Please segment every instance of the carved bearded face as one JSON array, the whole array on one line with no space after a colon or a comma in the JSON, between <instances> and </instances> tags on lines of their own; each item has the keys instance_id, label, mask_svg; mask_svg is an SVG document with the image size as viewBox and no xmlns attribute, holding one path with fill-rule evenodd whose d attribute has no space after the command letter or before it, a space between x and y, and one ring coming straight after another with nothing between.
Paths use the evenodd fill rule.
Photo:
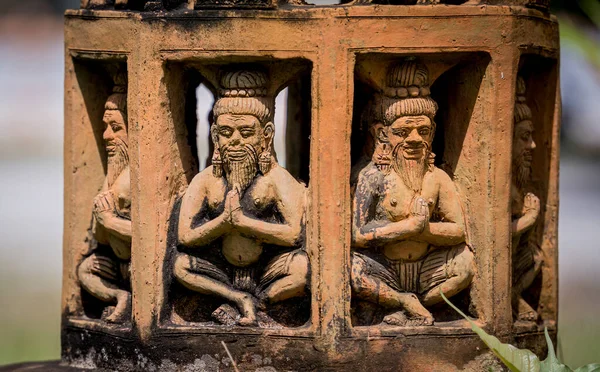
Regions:
<instances>
[{"instance_id":1,"label":"carved bearded face","mask_svg":"<svg viewBox=\"0 0 600 372\"><path fill-rule=\"evenodd\" d=\"M103 117L103 121L106 127L103 136L108 157L108 174L107 174L109 186L113 184L116 179L129 164L128 151L128 140L126 123L122 113L118 110L106 110Z\"/></svg>"},{"instance_id":2,"label":"carved bearded face","mask_svg":"<svg viewBox=\"0 0 600 372\"><path fill-rule=\"evenodd\" d=\"M252 115L238 114L223 114L217 117L216 124L216 134L218 147L224 162L224 170L229 183L233 186L237 186L244 190L248 187L256 175L258 170L258 156L263 150L264 138L263 133L264 131L259 120Z\"/></svg>"},{"instance_id":3,"label":"carved bearded face","mask_svg":"<svg viewBox=\"0 0 600 372\"><path fill-rule=\"evenodd\" d=\"M533 150L537 147L533 139L533 123L529 120L525 120L516 124L514 129L513 146L513 152L512 157L515 176L516 176L516 181L519 186L523 186L530 178L531 167L533 158Z\"/></svg>"},{"instance_id":4,"label":"carved bearded face","mask_svg":"<svg viewBox=\"0 0 600 372\"><path fill-rule=\"evenodd\" d=\"M419 160L427 157L430 150L433 137L433 126L430 118L424 115L418 116L406 116L400 117L393 122L389 128L388 138L391 145L393 147L395 156L401 156L405 159L412 160Z\"/></svg>"},{"instance_id":5,"label":"carved bearded face","mask_svg":"<svg viewBox=\"0 0 600 372\"><path fill-rule=\"evenodd\" d=\"M388 129L388 139L392 148L392 164L393 168L401 177L406 186L415 192L420 192L423 178L428 168L429 157L433 135L433 126L430 118L424 115L417 116L405 116L397 118Z\"/></svg>"}]
</instances>

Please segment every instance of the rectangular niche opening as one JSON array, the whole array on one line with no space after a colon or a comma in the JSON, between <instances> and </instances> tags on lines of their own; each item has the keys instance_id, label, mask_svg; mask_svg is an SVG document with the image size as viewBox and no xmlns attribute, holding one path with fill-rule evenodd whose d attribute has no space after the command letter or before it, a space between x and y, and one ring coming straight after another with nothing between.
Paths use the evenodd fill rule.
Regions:
<instances>
[{"instance_id":1,"label":"rectangular niche opening","mask_svg":"<svg viewBox=\"0 0 600 372\"><path fill-rule=\"evenodd\" d=\"M227 71L255 70L263 72L267 76L268 92L266 96L274 99L274 111L272 118L274 129L272 147L277 166L285 169L298 184L309 185L309 158L311 119L311 62L303 59L293 59L279 60L230 56L208 60L170 61L165 64L165 78L170 110L175 126L178 147L184 166L188 186L195 176L212 166L215 158L215 145L211 137L211 127L214 123L213 104L225 94L222 85L223 74ZM165 284L164 304L161 314L161 323L165 326L206 328L224 326L212 315L217 310L225 309L233 314L240 311L234 303L213 295L203 294L186 287L174 275L174 265L178 252L199 256L207 261L218 266L220 271L232 276L235 270L225 263L220 246L222 238L215 240L210 246L190 249L182 244L178 236L178 224L182 200L180 195L172 211L168 235L168 246L163 269ZM292 328L304 326L310 320L310 288L304 297L288 299L267 308L265 322L259 321L259 328ZM256 271L249 274L256 281L267 262L261 261L250 266ZM303 237L296 248L306 249L306 241ZM269 255L269 247L265 247L262 255Z\"/></svg>"},{"instance_id":2,"label":"rectangular niche opening","mask_svg":"<svg viewBox=\"0 0 600 372\"><path fill-rule=\"evenodd\" d=\"M65 196L75 201L78 209L75 213L79 216L81 228L73 228L70 234L78 234L80 239L71 239L71 245L76 285L76 292L70 296L76 304L74 315L82 319L104 321L115 311L114 302L100 300L98 295L91 295L93 291L107 292L98 281L111 282L105 286L131 292L129 273L129 266L131 251L131 244L122 239L116 242L103 226L92 217L95 196L108 190L121 190L115 193L115 207L120 219L130 220L131 200L129 178L129 156L127 149L127 133L129 129L127 118L127 64L125 55L84 54L76 53L73 59L74 73L77 89L65 92L72 95L70 110L76 123L71 124L74 131L66 134L67 140L71 141L74 185L73 195ZM101 275L95 274L92 268L94 257L109 261L116 271L114 280L100 279ZM114 130L121 130L124 146L117 146L112 135L107 134L107 120L106 111L120 111L119 118L110 121L115 121ZM113 328L131 328L130 313L122 319ZM108 145L117 147L116 155L109 157Z\"/></svg>"},{"instance_id":3,"label":"rectangular niche opening","mask_svg":"<svg viewBox=\"0 0 600 372\"><path fill-rule=\"evenodd\" d=\"M487 53L445 53L408 55L373 53L361 53L356 56L351 144L351 186L354 210L364 205L360 225L367 229L389 223L392 212L398 222L408 212L395 205L407 207L413 197L427 189L420 180L423 176L402 179L402 184L413 183L395 196L385 193L386 181L399 165L394 165L395 146L390 141L391 130L400 134L400 129L392 129L391 125L401 116L432 115L430 100L417 104L407 103L405 108L392 103L407 97L424 97L437 103L438 108L433 120L435 125L430 154L427 160L450 178L458 191L458 202L452 210L461 210L457 215L463 214L465 242L453 245L456 249L449 249L449 257L456 254L468 261L472 260L472 271L463 273L464 280L456 285L462 290L449 299L473 318L479 318L483 291L491 290L486 283L472 279L473 273L482 271L488 258L487 248L477 250L485 241L485 234L478 224L485 220L480 203L486 201L489 159L486 155L488 135L485 101L493 97L491 83L486 75L491 59ZM420 302L430 297L447 278L439 277L432 281L424 278L438 275L450 261L445 258L435 256L437 252L445 252L446 247L425 243L419 259L388 258L392 252L391 243L353 243L352 251L368 257L353 256L352 276L361 277L372 271L397 293L416 293ZM354 327L388 325L384 320L386 316L400 311L403 307L374 305L369 299L370 290L365 286L351 280L353 296L351 303L352 323ZM460 321L461 317L441 300L425 306L435 320L435 328L442 327L467 326ZM422 71L416 66L426 66L429 84L422 84L421 71L412 76L410 70ZM430 217L433 222L443 222L436 202ZM392 69L401 65L409 71L393 77ZM421 167L432 169L423 158ZM363 268L362 260L375 271ZM416 61L416 65L404 64L408 60ZM364 191L374 187L377 191ZM401 320L399 326L407 327Z\"/></svg>"},{"instance_id":4,"label":"rectangular niche opening","mask_svg":"<svg viewBox=\"0 0 600 372\"><path fill-rule=\"evenodd\" d=\"M556 59L548 58L534 54L522 54L519 65L519 77L523 79L517 82L517 91L514 117L512 162L513 180L511 188L511 220L515 221L521 215L524 202L524 194L531 193L539 199L540 209L539 214L533 227L518 237L513 236L512 243L513 260L512 265L513 286L527 305L539 315L538 321L528 322L519 321L519 314L525 307L519 306L517 300L512 303L517 327L524 331L537 329L537 324L543 324L551 328L555 325L557 313L557 267L556 214L558 199L556 185L558 174L552 171L553 166L557 169L556 151L551 146L558 146L558 132L556 128L555 117L558 70ZM529 151L532 157L530 166L521 167L523 155L522 151ZM529 138L536 146L532 149L527 145ZM525 167L529 171L522 171Z\"/></svg>"}]
</instances>

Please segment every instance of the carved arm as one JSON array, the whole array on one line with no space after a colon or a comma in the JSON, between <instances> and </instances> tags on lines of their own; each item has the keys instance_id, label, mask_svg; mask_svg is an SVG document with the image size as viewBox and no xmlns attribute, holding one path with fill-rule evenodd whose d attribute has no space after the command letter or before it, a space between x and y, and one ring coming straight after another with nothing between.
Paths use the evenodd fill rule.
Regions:
<instances>
[{"instance_id":1,"label":"carved arm","mask_svg":"<svg viewBox=\"0 0 600 372\"><path fill-rule=\"evenodd\" d=\"M227 214L227 207L224 213L213 219L196 226L192 227L192 223L193 219L196 214L205 212L203 205L207 195L207 191L204 185L204 177L210 177L210 169L209 172L202 172L195 177L190 184L183 197L180 212L178 230L179 242L188 247L198 247L207 245L223 235L230 230L229 217Z\"/></svg>"},{"instance_id":2,"label":"carved arm","mask_svg":"<svg viewBox=\"0 0 600 372\"><path fill-rule=\"evenodd\" d=\"M278 173L271 176L277 179L272 186L273 197L277 204L278 209L282 216L285 222L282 224L268 222L256 219L246 215L242 211L239 205L239 195L235 191L231 193L232 223L235 228L245 236L256 239L264 243L287 247L291 247L297 245L302 231L302 220L304 216L306 195L306 188L285 171L282 172L280 168L274 168L271 172Z\"/></svg>"},{"instance_id":3,"label":"carved arm","mask_svg":"<svg viewBox=\"0 0 600 372\"><path fill-rule=\"evenodd\" d=\"M440 170L436 170L439 181L439 186L437 206L437 214L441 217L442 221L438 222L429 222L422 231L415 240L427 242L433 246L450 246L459 244L465 241L464 217L460 202L460 198L455 186L449 176L444 172Z\"/></svg>"}]
</instances>

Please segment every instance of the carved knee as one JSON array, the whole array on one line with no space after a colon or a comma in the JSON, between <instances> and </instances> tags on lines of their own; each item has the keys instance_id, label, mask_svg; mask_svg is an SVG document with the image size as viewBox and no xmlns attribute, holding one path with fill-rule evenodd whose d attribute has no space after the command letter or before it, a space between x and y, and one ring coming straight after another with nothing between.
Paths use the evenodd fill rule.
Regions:
<instances>
[{"instance_id":1,"label":"carved knee","mask_svg":"<svg viewBox=\"0 0 600 372\"><path fill-rule=\"evenodd\" d=\"M534 255L534 266L533 268L536 276L541 270L541 269L543 262L543 256L541 250L537 250L535 254Z\"/></svg>"},{"instance_id":2,"label":"carved knee","mask_svg":"<svg viewBox=\"0 0 600 372\"><path fill-rule=\"evenodd\" d=\"M363 288L363 279L366 274L365 271L365 261L361 258L354 254L352 255L351 264L350 281L352 290L359 294Z\"/></svg>"},{"instance_id":3,"label":"carved knee","mask_svg":"<svg viewBox=\"0 0 600 372\"><path fill-rule=\"evenodd\" d=\"M181 280L182 279L188 274L189 270L189 260L187 255L183 254L179 253L181 254L178 254L173 264L173 273L176 278Z\"/></svg>"},{"instance_id":4,"label":"carved knee","mask_svg":"<svg viewBox=\"0 0 600 372\"><path fill-rule=\"evenodd\" d=\"M92 275L93 256L88 256L82 261L77 270L77 274L80 281L84 281L87 276Z\"/></svg>"},{"instance_id":5,"label":"carved knee","mask_svg":"<svg viewBox=\"0 0 600 372\"><path fill-rule=\"evenodd\" d=\"M309 273L309 263L307 255L305 253L301 254L296 254L291 261L289 267L289 274L301 278L303 278L305 283L307 282Z\"/></svg>"},{"instance_id":6,"label":"carved knee","mask_svg":"<svg viewBox=\"0 0 600 372\"><path fill-rule=\"evenodd\" d=\"M460 254L455 258L458 260L455 273L461 280L460 281L463 287L467 287L472 281L475 274L475 261L473 253L465 246Z\"/></svg>"}]
</instances>

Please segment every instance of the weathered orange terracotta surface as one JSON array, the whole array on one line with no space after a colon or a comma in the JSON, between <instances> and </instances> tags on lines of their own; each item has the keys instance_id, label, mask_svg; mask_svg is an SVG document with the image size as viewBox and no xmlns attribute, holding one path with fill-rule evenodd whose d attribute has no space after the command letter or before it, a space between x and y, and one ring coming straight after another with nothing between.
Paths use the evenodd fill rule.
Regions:
<instances>
[{"instance_id":1,"label":"weathered orange terracotta surface","mask_svg":"<svg viewBox=\"0 0 600 372\"><path fill-rule=\"evenodd\" d=\"M556 336L557 287L558 145L560 105L558 86L558 27L545 2L484 3L395 5L357 4L318 7L296 3L211 4L199 2L110 2L91 0L65 15L65 198L62 354L65 364L127 370L234 370L221 341L225 342L240 370L284 370L481 371L496 363L467 324L439 300L439 288L490 334L542 354L545 348L543 326ZM214 94L208 167L197 163L195 88L202 83ZM272 144L275 95L287 86L286 167L280 165ZM417 168L401 159L417 159Z\"/></svg>"}]
</instances>

